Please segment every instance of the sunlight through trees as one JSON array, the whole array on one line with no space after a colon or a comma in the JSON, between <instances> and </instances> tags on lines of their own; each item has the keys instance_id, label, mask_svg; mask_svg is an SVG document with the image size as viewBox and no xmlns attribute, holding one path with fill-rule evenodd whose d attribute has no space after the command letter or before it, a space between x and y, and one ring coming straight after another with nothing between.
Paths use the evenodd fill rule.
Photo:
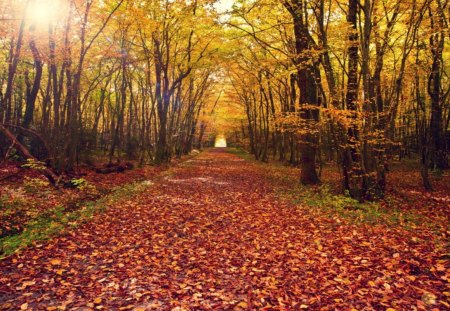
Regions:
<instances>
[{"instance_id":1,"label":"sunlight through trees","mask_svg":"<svg viewBox=\"0 0 450 311\"><path fill-rule=\"evenodd\" d=\"M339 167L344 188L352 197L371 200L384 195L389 161L407 156L417 159L425 188L432 190L429 173L442 171L448 168L449 84L449 69L445 61L449 56L448 1L437 0L357 1L353 0L219 1L114 0L90 1L64 0L6 0L1 3L1 75L0 114L2 137L1 155L6 158L16 155L45 162L48 170L59 176L72 172L77 165L102 159L111 164L126 159L145 163L164 164L198 147L213 146L217 133L225 133L231 145L248 149L256 158L265 162L275 159L301 168L300 181L304 184L320 184L320 172L325 163L332 161Z\"/></svg>"}]
</instances>

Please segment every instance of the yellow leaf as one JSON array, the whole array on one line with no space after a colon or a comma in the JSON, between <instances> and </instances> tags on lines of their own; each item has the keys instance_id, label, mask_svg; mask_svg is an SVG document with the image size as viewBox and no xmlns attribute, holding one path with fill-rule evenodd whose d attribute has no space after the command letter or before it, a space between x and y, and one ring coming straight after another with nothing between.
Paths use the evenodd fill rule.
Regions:
<instances>
[{"instance_id":1,"label":"yellow leaf","mask_svg":"<svg viewBox=\"0 0 450 311\"><path fill-rule=\"evenodd\" d=\"M396 311L396 309L392 308L387 308L386 311Z\"/></svg>"},{"instance_id":2,"label":"yellow leaf","mask_svg":"<svg viewBox=\"0 0 450 311\"><path fill-rule=\"evenodd\" d=\"M376 286L375 282L371 281L369 281L368 284L369 286L374 287Z\"/></svg>"},{"instance_id":3,"label":"yellow leaf","mask_svg":"<svg viewBox=\"0 0 450 311\"><path fill-rule=\"evenodd\" d=\"M54 259L50 261L51 265L60 265L61 264L61 260L59 259Z\"/></svg>"},{"instance_id":4,"label":"yellow leaf","mask_svg":"<svg viewBox=\"0 0 450 311\"><path fill-rule=\"evenodd\" d=\"M27 310L28 308L28 303L25 303L21 305L20 309L23 310Z\"/></svg>"},{"instance_id":5,"label":"yellow leaf","mask_svg":"<svg viewBox=\"0 0 450 311\"><path fill-rule=\"evenodd\" d=\"M244 308L248 308L248 306L247 302L243 301L241 302L237 305L237 307Z\"/></svg>"},{"instance_id":6,"label":"yellow leaf","mask_svg":"<svg viewBox=\"0 0 450 311\"><path fill-rule=\"evenodd\" d=\"M445 306L450 309L450 304L449 304L444 301L438 301Z\"/></svg>"},{"instance_id":7,"label":"yellow leaf","mask_svg":"<svg viewBox=\"0 0 450 311\"><path fill-rule=\"evenodd\" d=\"M62 275L64 270L62 269L59 269L59 271L58 269L56 273L59 275Z\"/></svg>"},{"instance_id":8,"label":"yellow leaf","mask_svg":"<svg viewBox=\"0 0 450 311\"><path fill-rule=\"evenodd\" d=\"M436 300L437 298L434 294L427 292L426 292L422 295L421 299L423 303L424 302L427 305L432 305L436 304Z\"/></svg>"},{"instance_id":9,"label":"yellow leaf","mask_svg":"<svg viewBox=\"0 0 450 311\"><path fill-rule=\"evenodd\" d=\"M22 289L26 288L27 287L35 284L35 281L25 281L22 285Z\"/></svg>"},{"instance_id":10,"label":"yellow leaf","mask_svg":"<svg viewBox=\"0 0 450 311\"><path fill-rule=\"evenodd\" d=\"M100 304L102 301L102 299L100 298L96 298L94 301L95 304Z\"/></svg>"}]
</instances>

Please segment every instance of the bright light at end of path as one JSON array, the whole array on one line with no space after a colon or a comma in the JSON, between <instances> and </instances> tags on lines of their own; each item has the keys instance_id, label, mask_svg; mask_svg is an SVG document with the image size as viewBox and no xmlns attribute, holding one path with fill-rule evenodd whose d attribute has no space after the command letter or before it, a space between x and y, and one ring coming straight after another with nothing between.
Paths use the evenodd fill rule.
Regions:
<instances>
[{"instance_id":1,"label":"bright light at end of path","mask_svg":"<svg viewBox=\"0 0 450 311\"><path fill-rule=\"evenodd\" d=\"M226 139L224 135L218 135L215 140L215 147L218 148L226 148L227 146L227 144Z\"/></svg>"}]
</instances>

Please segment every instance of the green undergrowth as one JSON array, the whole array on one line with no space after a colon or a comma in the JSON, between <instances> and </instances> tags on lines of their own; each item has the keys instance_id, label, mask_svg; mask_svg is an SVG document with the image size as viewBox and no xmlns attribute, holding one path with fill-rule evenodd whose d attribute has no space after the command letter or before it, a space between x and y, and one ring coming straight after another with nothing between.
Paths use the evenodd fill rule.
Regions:
<instances>
[{"instance_id":1,"label":"green undergrowth","mask_svg":"<svg viewBox=\"0 0 450 311\"><path fill-rule=\"evenodd\" d=\"M46 240L62 233L68 229L72 229L90 220L96 214L104 211L113 204L117 204L121 199L128 199L145 191L149 185L145 182L137 182L115 188L111 193L95 201L84 202L79 209L69 211L65 208L61 206L48 210L40 215L28 224L23 231L18 234L7 236L0 239L0 258L6 257L24 248L33 244L34 242Z\"/></svg>"},{"instance_id":2,"label":"green undergrowth","mask_svg":"<svg viewBox=\"0 0 450 311\"><path fill-rule=\"evenodd\" d=\"M228 147L230 148L226 148L227 152L235 155L243 159L253 162L261 164L261 162L256 161L253 155L249 153L245 150L241 148L233 147Z\"/></svg>"},{"instance_id":3,"label":"green undergrowth","mask_svg":"<svg viewBox=\"0 0 450 311\"><path fill-rule=\"evenodd\" d=\"M310 187L298 185L288 189L282 187L276 190L276 194L283 199L287 199L298 206L307 207L323 214L333 217L338 217L346 219L352 223L365 223L373 225L382 224L392 226L396 226L400 225L406 229L414 229L418 224L422 222L422 216L399 210L392 206L388 207L384 207L378 202L360 202L351 198L350 196L342 194L334 194L326 184L318 187Z\"/></svg>"},{"instance_id":4,"label":"green undergrowth","mask_svg":"<svg viewBox=\"0 0 450 311\"><path fill-rule=\"evenodd\" d=\"M18 233L5 236L0 239L0 259L4 258L39 241L43 241L64 233L67 229L73 229L84 223L88 222L96 214L104 212L110 206L118 204L123 200L129 200L145 191L148 187L161 180L170 177L174 173L172 167L156 175L153 180L134 182L116 187L112 191L96 200L80 202L76 208L69 206L58 206L42 213L25 225L24 229ZM7 199L0 198L0 208L15 210L18 204L29 203L27 202L7 202ZM196 153L186 157L183 161L190 159L200 154ZM82 184L81 179L75 181Z\"/></svg>"},{"instance_id":5,"label":"green undergrowth","mask_svg":"<svg viewBox=\"0 0 450 311\"><path fill-rule=\"evenodd\" d=\"M290 167L288 167L279 162L275 161L268 164L256 161L253 156L240 149L230 148L229 152L254 163L263 169L266 177L271 184L275 186L275 195L281 199L287 200L300 208L306 208L312 212L322 215L326 215L333 218L337 217L348 220L352 223L367 223L373 225L382 224L392 226L401 226L406 229L413 229L419 224L423 223L424 219L419 215L409 212L403 211L395 207L395 204L389 204L389 198L384 200L384 205L379 202L360 202L351 198L348 194L337 194L330 190L330 186L326 184L318 186L304 186L299 183L297 173Z\"/></svg>"}]
</instances>

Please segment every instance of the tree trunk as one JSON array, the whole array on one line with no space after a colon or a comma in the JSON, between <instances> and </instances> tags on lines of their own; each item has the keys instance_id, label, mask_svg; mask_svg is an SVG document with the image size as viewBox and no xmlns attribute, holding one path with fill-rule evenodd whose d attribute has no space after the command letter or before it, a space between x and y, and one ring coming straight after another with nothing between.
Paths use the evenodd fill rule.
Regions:
<instances>
[{"instance_id":1,"label":"tree trunk","mask_svg":"<svg viewBox=\"0 0 450 311\"><path fill-rule=\"evenodd\" d=\"M294 25L295 45L297 54L293 61L297 68L297 81L300 92L300 116L306 126L314 127L319 119L319 102L317 94L318 91L315 74L318 73L316 62L313 55L306 55L314 48L311 39L304 15L305 10L303 0L293 0L282 2L292 16ZM300 150L301 154L301 171L300 182L303 184L317 184L320 182L316 168L316 159L317 139L316 134L309 131L301 136Z\"/></svg>"}]
</instances>

